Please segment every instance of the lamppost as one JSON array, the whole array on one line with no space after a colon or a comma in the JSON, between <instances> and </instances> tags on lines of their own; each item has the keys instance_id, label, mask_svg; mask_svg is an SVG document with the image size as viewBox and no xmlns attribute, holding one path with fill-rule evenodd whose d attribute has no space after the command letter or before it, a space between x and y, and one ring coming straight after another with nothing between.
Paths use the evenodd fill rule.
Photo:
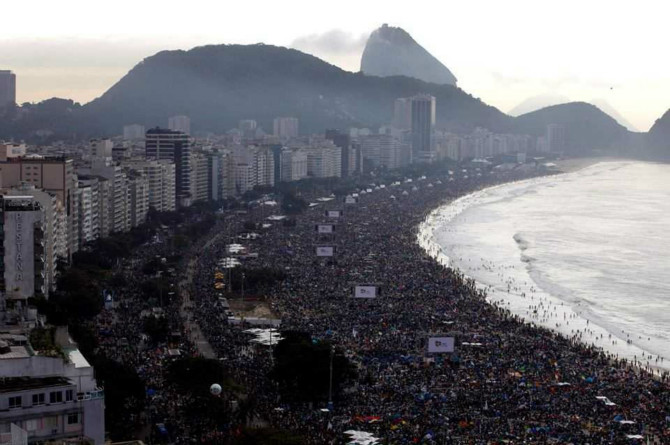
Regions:
<instances>
[{"instance_id":1,"label":"lamppost","mask_svg":"<svg viewBox=\"0 0 670 445\"><path fill-rule=\"evenodd\" d=\"M333 407L332 389L333 387L333 365L334 349L332 344L331 342L330 349L330 353L329 376L329 391L328 404L328 408L332 413Z\"/></svg>"}]
</instances>

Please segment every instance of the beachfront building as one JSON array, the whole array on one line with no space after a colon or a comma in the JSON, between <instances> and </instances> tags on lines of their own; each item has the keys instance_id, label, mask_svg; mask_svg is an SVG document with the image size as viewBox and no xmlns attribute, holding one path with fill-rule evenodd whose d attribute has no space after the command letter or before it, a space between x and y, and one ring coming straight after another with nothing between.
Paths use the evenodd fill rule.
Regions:
<instances>
[{"instance_id":1,"label":"beachfront building","mask_svg":"<svg viewBox=\"0 0 670 445\"><path fill-rule=\"evenodd\" d=\"M210 177L208 169L208 156L201 152L191 152L190 167L190 186L191 188L190 193L192 202L204 201L208 199L208 184Z\"/></svg>"},{"instance_id":2,"label":"beachfront building","mask_svg":"<svg viewBox=\"0 0 670 445\"><path fill-rule=\"evenodd\" d=\"M358 138L364 160L367 160L373 168L382 167L389 169L394 169L401 166L401 155L402 145L398 139L391 135L387 134L377 134Z\"/></svg>"},{"instance_id":3,"label":"beachfront building","mask_svg":"<svg viewBox=\"0 0 670 445\"><path fill-rule=\"evenodd\" d=\"M168 119L168 128L173 131L180 132L190 136L191 133L191 121L189 117L184 115L176 115L178 116L173 116Z\"/></svg>"},{"instance_id":4,"label":"beachfront building","mask_svg":"<svg viewBox=\"0 0 670 445\"><path fill-rule=\"evenodd\" d=\"M183 132L157 128L146 131L145 148L146 159L151 160L167 160L172 161L175 165L175 197L177 205L182 206L189 206L191 201L190 169L191 149L188 135Z\"/></svg>"},{"instance_id":5,"label":"beachfront building","mask_svg":"<svg viewBox=\"0 0 670 445\"><path fill-rule=\"evenodd\" d=\"M293 117L280 117L274 119L273 124L273 135L281 140L287 140L298 136L298 119Z\"/></svg>"},{"instance_id":6,"label":"beachfront building","mask_svg":"<svg viewBox=\"0 0 670 445\"><path fill-rule=\"evenodd\" d=\"M315 142L309 147L305 148L307 155L307 174L311 177L318 178L341 177L342 172L341 167L341 155L342 149L333 144L333 142L328 140Z\"/></svg>"},{"instance_id":7,"label":"beachfront building","mask_svg":"<svg viewBox=\"0 0 670 445\"><path fill-rule=\"evenodd\" d=\"M175 165L172 161L166 160L136 160L123 163L122 165L127 169L138 173L147 178L147 201L149 207L161 212L174 211L176 207L175 181L176 181Z\"/></svg>"},{"instance_id":8,"label":"beachfront building","mask_svg":"<svg viewBox=\"0 0 670 445\"><path fill-rule=\"evenodd\" d=\"M143 140L145 136L145 128L143 125L135 124L130 124L132 125L127 125L123 127L123 139L126 141L132 141Z\"/></svg>"},{"instance_id":9,"label":"beachfront building","mask_svg":"<svg viewBox=\"0 0 670 445\"><path fill-rule=\"evenodd\" d=\"M59 156L41 156L37 155L12 157L5 152L0 151L0 188L6 189L20 186L24 183L32 184L36 189L41 189L56 196L65 210L67 234L66 246L68 258L77 251L78 243L78 237L75 205L76 201L75 193L76 183L72 159Z\"/></svg>"},{"instance_id":10,"label":"beachfront building","mask_svg":"<svg viewBox=\"0 0 670 445\"><path fill-rule=\"evenodd\" d=\"M307 177L307 170L308 158L306 150L284 148L281 153L280 160L281 158L281 164L280 181L287 182L297 181Z\"/></svg>"},{"instance_id":11,"label":"beachfront building","mask_svg":"<svg viewBox=\"0 0 670 445\"><path fill-rule=\"evenodd\" d=\"M435 148L433 142L433 132L435 128L436 116L436 102L435 97L428 95L419 95L411 98L411 123L412 145L412 158L414 162L423 163L430 163L436 160Z\"/></svg>"},{"instance_id":12,"label":"beachfront building","mask_svg":"<svg viewBox=\"0 0 670 445\"><path fill-rule=\"evenodd\" d=\"M14 332L0 333L0 429L0 442L8 438L21 436L20 431L28 443L63 443L74 440L100 445L104 444L104 393L97 385L93 369L63 329L53 330L46 328L37 328L34 336L43 339L40 345L29 343L27 336Z\"/></svg>"},{"instance_id":13,"label":"beachfront building","mask_svg":"<svg viewBox=\"0 0 670 445\"><path fill-rule=\"evenodd\" d=\"M50 262L46 262L46 243L51 240L45 238L45 221L43 208L37 200L31 196L23 195L5 195L0 198L0 209L2 216L1 244L3 248L0 283L0 310L11 309L15 307L26 307L29 298L37 296L48 296L48 291L51 287L51 283L46 282L47 277L53 278L53 271L48 272L47 268Z\"/></svg>"}]
</instances>

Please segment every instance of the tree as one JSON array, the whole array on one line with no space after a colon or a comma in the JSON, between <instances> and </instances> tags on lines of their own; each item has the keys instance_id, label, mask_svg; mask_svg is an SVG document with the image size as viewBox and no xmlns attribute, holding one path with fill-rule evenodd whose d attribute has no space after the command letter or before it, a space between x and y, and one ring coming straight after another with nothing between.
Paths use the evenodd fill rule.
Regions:
<instances>
[{"instance_id":1,"label":"tree","mask_svg":"<svg viewBox=\"0 0 670 445\"><path fill-rule=\"evenodd\" d=\"M174 385L180 390L195 395L201 395L210 396L209 389L212 383L219 383L222 387L229 386L229 378L227 372L219 361L200 357L184 358L170 363L167 370L167 381Z\"/></svg>"},{"instance_id":2,"label":"tree","mask_svg":"<svg viewBox=\"0 0 670 445\"><path fill-rule=\"evenodd\" d=\"M289 401L326 401L329 394L329 382L331 351L331 343L324 341L313 341L308 333L290 331L282 333L284 338L278 343L274 350L275 366L271 374L272 378L277 381L283 397ZM340 350L335 349L333 357L333 395L337 396L344 384L356 375L353 366Z\"/></svg>"},{"instance_id":3,"label":"tree","mask_svg":"<svg viewBox=\"0 0 670 445\"><path fill-rule=\"evenodd\" d=\"M297 214L301 213L308 207L308 203L304 199L297 197L292 193L288 192L289 193L284 193L281 204L282 211L288 214Z\"/></svg>"},{"instance_id":4,"label":"tree","mask_svg":"<svg viewBox=\"0 0 670 445\"><path fill-rule=\"evenodd\" d=\"M149 316L144 319L144 331L151 339L154 344L160 343L166 341L169 334L169 325L167 319L164 317Z\"/></svg>"},{"instance_id":5,"label":"tree","mask_svg":"<svg viewBox=\"0 0 670 445\"><path fill-rule=\"evenodd\" d=\"M183 407L183 415L186 422L199 438L203 433L215 430L221 430L230 425L230 406L228 402L232 385L225 369L218 360L196 357L176 360L169 365L166 375L167 382L175 386L177 390L185 395L186 402ZM222 385L223 391L221 395L215 396L210 393L210 387L214 382Z\"/></svg>"},{"instance_id":6,"label":"tree","mask_svg":"<svg viewBox=\"0 0 670 445\"><path fill-rule=\"evenodd\" d=\"M142 408L145 395L145 388L143 382L134 370L113 360L98 357L93 363L96 371L96 380L105 389L105 420L107 429L111 432L112 440L128 440L134 438L135 430L134 426L130 420L130 414L139 412Z\"/></svg>"}]
</instances>

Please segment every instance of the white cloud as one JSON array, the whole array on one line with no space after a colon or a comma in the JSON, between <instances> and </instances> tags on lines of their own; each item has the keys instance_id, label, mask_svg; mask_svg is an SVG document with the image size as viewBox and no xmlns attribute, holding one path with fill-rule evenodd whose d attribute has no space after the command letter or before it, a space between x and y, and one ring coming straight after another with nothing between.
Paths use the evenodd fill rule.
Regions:
<instances>
[{"instance_id":1,"label":"white cloud","mask_svg":"<svg viewBox=\"0 0 670 445\"><path fill-rule=\"evenodd\" d=\"M351 71L358 71L360 67L360 58L368 38L369 34L357 34L349 33L339 29L333 29L326 32L306 35L298 37L291 42L289 46L296 49L323 59L344 69Z\"/></svg>"}]
</instances>

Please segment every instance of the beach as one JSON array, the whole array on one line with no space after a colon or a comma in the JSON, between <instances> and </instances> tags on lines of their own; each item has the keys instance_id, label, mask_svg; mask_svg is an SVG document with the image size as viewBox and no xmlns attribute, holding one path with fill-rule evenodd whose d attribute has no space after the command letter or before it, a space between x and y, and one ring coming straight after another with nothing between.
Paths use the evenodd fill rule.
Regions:
<instances>
[{"instance_id":1,"label":"beach","mask_svg":"<svg viewBox=\"0 0 670 445\"><path fill-rule=\"evenodd\" d=\"M527 321L550 329L568 337L601 348L617 357L639 362L641 366L659 373L669 365L664 359L670 351L664 347L667 337L663 328L668 322L664 319L646 329L641 329L645 315L636 318L625 315L625 299L621 297L621 316L608 313L607 301L598 300L596 287L588 296L576 297L579 293L566 288L566 282L571 285L571 277L599 266L592 264L598 257L589 258L590 263L566 275L560 270L553 270L542 263L552 259L542 257L537 248L539 236L555 238L555 250L560 244L556 234L525 229L521 215L516 222L479 224L475 220L487 211L487 202L495 202L503 196L507 199L525 199L524 206L540 206L538 198L532 196L538 192L553 196L554 191L542 192L543 187L559 187L567 181L589 181L578 176L600 175L605 180L605 175L621 174L621 169L633 169L631 161L590 159L564 162L561 168L567 174L548 178L532 179L516 185L504 185L496 190L479 191L433 211L421 227L419 242L441 262L448 263L476 279L480 288L485 289L490 302L504 307ZM621 287L632 296L645 292L633 286ZM470 255L465 259L460 239L467 239ZM484 234L483 230L508 233L497 238ZM579 254L573 254L570 259L575 264L580 262ZM595 235L591 234L581 241L584 246ZM507 250L498 247L506 243L505 236L510 239ZM573 251L580 251L579 240L575 240ZM547 279L552 273L565 281ZM532 223L542 225L542 219L537 216ZM660 300L649 304L654 307L664 303ZM636 256L655 255L652 250ZM484 238L489 236L490 240L479 242L475 238ZM480 213L467 210L479 206ZM661 286L657 293L668 294ZM616 251L611 251L602 255L616 255ZM518 213L526 211L520 204ZM628 267L617 273L624 275ZM616 191L620 195L624 195L626 191ZM567 239L562 242L567 244L573 240ZM665 281L661 275L656 281ZM598 249L597 244L588 250ZM654 312L645 316L653 318ZM552 215L549 208L545 215ZM657 253L660 261L663 254ZM625 196L617 196L622 201ZM497 218L505 218L497 213ZM465 218L469 219L466 227Z\"/></svg>"}]
</instances>

